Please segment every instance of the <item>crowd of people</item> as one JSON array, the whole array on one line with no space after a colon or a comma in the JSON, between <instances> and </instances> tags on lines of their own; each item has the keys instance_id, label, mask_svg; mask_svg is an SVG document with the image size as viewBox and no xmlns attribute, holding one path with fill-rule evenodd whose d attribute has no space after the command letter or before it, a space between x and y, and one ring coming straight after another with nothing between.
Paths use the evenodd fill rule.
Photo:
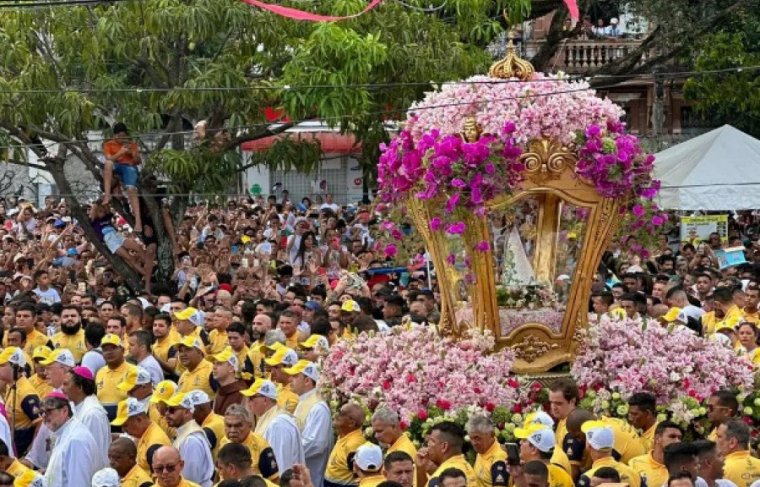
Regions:
<instances>
[{"instance_id":1,"label":"crowd of people","mask_svg":"<svg viewBox=\"0 0 760 487\"><path fill-rule=\"evenodd\" d=\"M219 205L192 205L171 235L176 270L170 286L153 283L156 241L145 213L133 229L109 207L109 200L122 197L118 190L89 207L90 220L108 249L144 275L144 290L131 290L86 237L64 202L49 197L40 209L25 201L1 201L0 303L3 307L0 361L0 486L132 486L189 487L232 486L349 487L493 487L584 487L623 482L633 487L749 487L760 478L760 462L749 450L749 427L736 417L739 403L730 391L718 391L707 404L713 430L708 438L686 442L680 425L657 419L654 397L643 391L630 398L629 422L596 416L578 407L578 386L565 378L550 386L548 412L536 411L514 432L521 443L500 445L489 417L472 416L464 430L452 421L435 424L419 450L403 430L397 412L380 406L369 419L361 406L348 402L335 415L318 392L322 360L334 343L371 331L380 333L394 326L434 326L440 318L434 277L413 266L402 272L375 246L380 224L370 207L338 205L328 193L319 204L307 197L294 204L287 195L246 197ZM704 243L672 242L664 235L648 260L635 256L631 239L613 243L594 278L590 315L617 314L684 328L722 342L759 364L758 325L760 242L734 222L726 239L714 233ZM745 246L748 264L720 269L716 254L723 246ZM115 164L110 169L122 179L124 170ZM113 147L114 162L126 152ZM129 191L124 204L134 203ZM371 426L374 438L363 435Z\"/></svg>"}]
</instances>

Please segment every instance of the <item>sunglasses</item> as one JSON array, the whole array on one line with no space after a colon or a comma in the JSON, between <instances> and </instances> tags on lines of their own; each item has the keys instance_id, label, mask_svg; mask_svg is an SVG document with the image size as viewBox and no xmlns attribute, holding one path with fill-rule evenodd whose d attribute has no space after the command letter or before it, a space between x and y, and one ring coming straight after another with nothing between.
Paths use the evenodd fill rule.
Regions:
<instances>
[{"instance_id":1,"label":"sunglasses","mask_svg":"<svg viewBox=\"0 0 760 487\"><path fill-rule=\"evenodd\" d=\"M176 464L158 465L153 465L153 471L157 473L161 473L164 472L169 473L174 472L177 468L179 464L175 463Z\"/></svg>"},{"instance_id":2,"label":"sunglasses","mask_svg":"<svg viewBox=\"0 0 760 487\"><path fill-rule=\"evenodd\" d=\"M50 408L42 408L40 411L40 412L43 416L46 415L50 414L55 411L58 410L62 409L64 406L58 406L60 407Z\"/></svg>"}]
</instances>

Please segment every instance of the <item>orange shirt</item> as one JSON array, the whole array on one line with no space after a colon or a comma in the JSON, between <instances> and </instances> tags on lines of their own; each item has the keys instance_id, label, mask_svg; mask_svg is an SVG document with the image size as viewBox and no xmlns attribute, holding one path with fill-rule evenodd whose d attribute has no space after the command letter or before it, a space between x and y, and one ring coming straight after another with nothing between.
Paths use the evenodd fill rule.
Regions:
<instances>
[{"instance_id":1,"label":"orange shirt","mask_svg":"<svg viewBox=\"0 0 760 487\"><path fill-rule=\"evenodd\" d=\"M124 145L128 145L129 150L126 154L122 154L115 162L126 165L139 165L139 151L136 143L132 141L125 144L120 141L111 138L110 140L106 141L103 147L103 151L106 158L112 157L121 150Z\"/></svg>"}]
</instances>

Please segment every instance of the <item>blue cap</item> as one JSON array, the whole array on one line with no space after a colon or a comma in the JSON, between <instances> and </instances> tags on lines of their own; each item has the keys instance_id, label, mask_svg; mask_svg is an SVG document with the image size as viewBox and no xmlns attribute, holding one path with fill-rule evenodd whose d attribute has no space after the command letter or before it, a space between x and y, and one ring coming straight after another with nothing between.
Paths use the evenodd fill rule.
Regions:
<instances>
[{"instance_id":1,"label":"blue cap","mask_svg":"<svg viewBox=\"0 0 760 487\"><path fill-rule=\"evenodd\" d=\"M69 248L67 251L67 256L72 257L74 257L78 255L78 252L76 248Z\"/></svg>"},{"instance_id":2,"label":"blue cap","mask_svg":"<svg viewBox=\"0 0 760 487\"><path fill-rule=\"evenodd\" d=\"M304 305L304 307L312 311L318 311L322 309L321 305L318 302L314 301L307 301Z\"/></svg>"},{"instance_id":3,"label":"blue cap","mask_svg":"<svg viewBox=\"0 0 760 487\"><path fill-rule=\"evenodd\" d=\"M66 223L62 220L60 219L56 219L53 224L54 227L57 228L62 228L66 227Z\"/></svg>"}]
</instances>

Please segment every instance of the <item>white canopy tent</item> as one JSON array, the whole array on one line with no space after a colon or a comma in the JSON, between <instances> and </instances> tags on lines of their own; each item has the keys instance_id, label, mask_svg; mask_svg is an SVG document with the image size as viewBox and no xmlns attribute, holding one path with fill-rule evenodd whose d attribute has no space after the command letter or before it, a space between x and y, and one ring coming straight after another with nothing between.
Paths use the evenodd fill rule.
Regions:
<instances>
[{"instance_id":1,"label":"white canopy tent","mask_svg":"<svg viewBox=\"0 0 760 487\"><path fill-rule=\"evenodd\" d=\"M672 147L656 154L654 177L661 180L662 185L658 197L658 203L661 208L692 211L716 211L760 208L760 141L729 125L724 126Z\"/></svg>"}]
</instances>

